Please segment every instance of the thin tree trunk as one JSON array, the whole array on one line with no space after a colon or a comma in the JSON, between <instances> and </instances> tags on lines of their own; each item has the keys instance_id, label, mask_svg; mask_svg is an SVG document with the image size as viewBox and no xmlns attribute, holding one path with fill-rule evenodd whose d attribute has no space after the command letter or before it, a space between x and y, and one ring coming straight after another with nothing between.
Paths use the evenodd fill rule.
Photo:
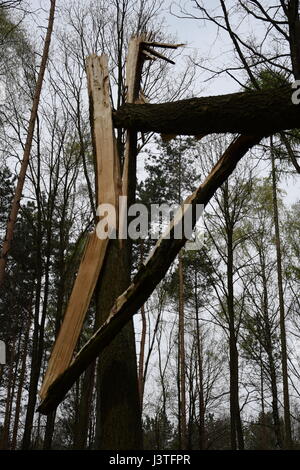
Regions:
<instances>
[{"instance_id":1,"label":"thin tree trunk","mask_svg":"<svg viewBox=\"0 0 300 470\"><path fill-rule=\"evenodd\" d=\"M178 263L179 286L179 363L180 397L180 407L179 411L180 415L180 426L181 430L180 435L180 449L183 450L187 448L187 431L186 408L186 397L185 374L186 369L185 358L185 330L184 307L184 278L183 267L182 252L180 252L178 256L179 264Z\"/></svg>"},{"instance_id":2,"label":"thin tree trunk","mask_svg":"<svg viewBox=\"0 0 300 470\"><path fill-rule=\"evenodd\" d=\"M281 449L283 444L278 406L277 374L276 369L273 351L272 333L271 328L268 312L269 307L269 303L267 285L267 280L265 268L265 261L263 253L260 251L259 255L262 272L263 292L263 301L262 310L264 325L264 334L265 342L264 346L267 354L269 367L269 373L271 386L272 400L272 414L274 426L274 432L277 442L277 446Z\"/></svg>"},{"instance_id":3,"label":"thin tree trunk","mask_svg":"<svg viewBox=\"0 0 300 470\"><path fill-rule=\"evenodd\" d=\"M68 195L64 192L64 199L61 217L59 227L60 238L59 241L59 249L58 268L59 278L58 282L56 306L55 323L55 339L57 338L63 316L64 306L64 298L68 289L68 284L67 279L71 279L66 274L68 268L65 264L65 253L68 248L68 237L65 232L66 228L66 220L68 208ZM55 424L56 414L56 410L55 410L47 416L47 419L44 437L43 450L51 450ZM66 186L68 177L66 173L65 188ZM81 138L80 136L80 145L82 145ZM58 165L57 170L58 172L59 167ZM81 149L82 152L85 151ZM75 264L76 266L76 259Z\"/></svg>"},{"instance_id":4,"label":"thin tree trunk","mask_svg":"<svg viewBox=\"0 0 300 470\"><path fill-rule=\"evenodd\" d=\"M266 451L267 447L267 441L266 437L267 435L266 433L267 429L266 425L265 404L264 382L264 372L262 356L262 348L260 343L260 378L261 400L261 420L260 431L261 449Z\"/></svg>"},{"instance_id":5,"label":"thin tree trunk","mask_svg":"<svg viewBox=\"0 0 300 470\"><path fill-rule=\"evenodd\" d=\"M195 272L195 305L196 327L196 336L197 334L196 342L197 348L198 370L198 378L199 382L198 386L199 402L199 449L203 451L206 447L205 417L205 408L203 374L203 352L201 332L199 314L198 299L198 295L197 276L197 272Z\"/></svg>"},{"instance_id":6,"label":"thin tree trunk","mask_svg":"<svg viewBox=\"0 0 300 470\"><path fill-rule=\"evenodd\" d=\"M82 383L80 400L79 405L77 425L75 431L74 443L73 445L76 450L82 450L86 448L88 436L89 424L89 419L92 400L92 394L94 386L95 368L95 362L89 366L84 375Z\"/></svg>"},{"instance_id":7,"label":"thin tree trunk","mask_svg":"<svg viewBox=\"0 0 300 470\"><path fill-rule=\"evenodd\" d=\"M146 342L147 324L145 311L145 307L143 304L141 308L142 328L140 345L139 362L139 371L138 376L139 388L139 392L141 407L141 411L143 406L144 386L144 366L145 346Z\"/></svg>"},{"instance_id":8,"label":"thin tree trunk","mask_svg":"<svg viewBox=\"0 0 300 470\"><path fill-rule=\"evenodd\" d=\"M281 362L282 368L283 388L284 408L285 444L285 448L290 449L292 445L292 440L289 397L287 348L286 336L285 317L285 312L283 288L282 261L282 256L280 234L279 219L277 193L277 179L273 141L272 136L270 139L272 170L273 202L276 250L277 270L278 292L280 319L280 330L281 352Z\"/></svg>"},{"instance_id":9,"label":"thin tree trunk","mask_svg":"<svg viewBox=\"0 0 300 470\"><path fill-rule=\"evenodd\" d=\"M33 441L33 446L32 446L34 449L41 450L42 437L41 434L41 415L38 415L37 420L36 431L36 435L34 440ZM34 435L33 436L34 438Z\"/></svg>"},{"instance_id":10,"label":"thin tree trunk","mask_svg":"<svg viewBox=\"0 0 300 470\"><path fill-rule=\"evenodd\" d=\"M39 341L39 330L40 326L39 323L41 294L42 288L42 278L41 255L40 251L41 249L41 226L40 215L38 215L37 232L37 246L36 271L36 275L37 283L35 293L34 316L33 325L34 323L32 342L31 361L30 382L29 380L28 398L24 430L23 437L22 448L26 450L30 448L32 427L33 423L36 398L36 394L39 375L39 361L38 357Z\"/></svg>"},{"instance_id":11,"label":"thin tree trunk","mask_svg":"<svg viewBox=\"0 0 300 470\"><path fill-rule=\"evenodd\" d=\"M145 350L146 339L147 327L147 323L145 311L145 305L142 305L141 309L142 327L140 346L139 359L138 384L139 382L139 394L140 398L141 410L143 409L144 383L144 372ZM145 241L141 240L140 248L141 254L141 265L144 260L144 242Z\"/></svg>"},{"instance_id":12,"label":"thin tree trunk","mask_svg":"<svg viewBox=\"0 0 300 470\"><path fill-rule=\"evenodd\" d=\"M178 344L176 361L177 363L176 377L177 397L177 406L178 414L177 412L178 424L178 441L179 449L181 449L182 445L182 438L181 411L181 397L180 376L180 365L179 344L179 333L178 336Z\"/></svg>"},{"instance_id":13,"label":"thin tree trunk","mask_svg":"<svg viewBox=\"0 0 300 470\"><path fill-rule=\"evenodd\" d=\"M48 222L47 229L47 237L45 245L45 265L44 272L42 263L43 221L43 210L40 184L41 172L41 156L40 139L38 138L37 142L37 168L36 195L38 215L37 216L37 235L36 242L37 246L36 267L36 273L37 283L35 297L34 329L33 333L31 366L31 370L24 430L22 446L22 450L28 450L31 445L31 438L37 395L38 384L42 362L44 347L44 333L47 309L50 284L50 273L52 246L52 225L57 184L52 190L47 203L47 217ZM43 273L44 275L44 288L42 291L42 283ZM39 120L37 116L37 123L39 127ZM42 312L40 309L42 301ZM41 298L43 291L43 300ZM38 136L39 138L39 128L38 130Z\"/></svg>"},{"instance_id":14,"label":"thin tree trunk","mask_svg":"<svg viewBox=\"0 0 300 470\"><path fill-rule=\"evenodd\" d=\"M15 355L15 365L14 369L12 385L11 390L11 396L9 410L8 416L9 426L9 431L12 423L12 414L14 398L18 372L19 366L19 361L21 360L22 340L22 330L19 331L19 336L17 349ZM8 445L10 449L10 440L9 438Z\"/></svg>"},{"instance_id":15,"label":"thin tree trunk","mask_svg":"<svg viewBox=\"0 0 300 470\"><path fill-rule=\"evenodd\" d=\"M233 228L230 221L229 221L227 229L227 305L229 321L229 340L230 362L230 411L231 433L231 447L233 451L237 449L244 450L244 443L239 404L239 371L236 328L235 321L234 295L233 272ZM228 195L225 195L225 204L228 204ZM228 190L228 184L226 181L225 185L226 193ZM230 211L228 206L226 212Z\"/></svg>"},{"instance_id":16,"label":"thin tree trunk","mask_svg":"<svg viewBox=\"0 0 300 470\"><path fill-rule=\"evenodd\" d=\"M64 301L65 287L65 274L64 255L64 251L66 247L62 244L63 237L61 233L60 239L59 258L59 269L60 275L58 287L58 292L56 306L55 329L55 338L56 340L59 331L62 318L63 314ZM47 417L47 419L44 437L43 450L50 450L52 446L56 415L56 408ZM60 231L63 226L65 221L65 217L63 215L60 225ZM65 214L64 210L62 214Z\"/></svg>"},{"instance_id":17,"label":"thin tree trunk","mask_svg":"<svg viewBox=\"0 0 300 470\"><path fill-rule=\"evenodd\" d=\"M14 450L16 449L17 441L17 437L19 425L19 421L21 404L22 393L24 388L24 384L26 368L26 362L28 351L28 344L31 322L31 318L28 321L28 326L27 326L23 343L22 359L21 368L19 379L18 389L17 393L15 409L15 416L12 437L11 449ZM31 307L29 310L29 315L31 312Z\"/></svg>"},{"instance_id":18,"label":"thin tree trunk","mask_svg":"<svg viewBox=\"0 0 300 470\"><path fill-rule=\"evenodd\" d=\"M7 391L7 395L5 403L5 416L3 426L1 439L0 444L0 449L5 450L9 448L9 433L10 427L11 409L11 405L13 398L13 359L15 355L15 343L12 348L10 364L9 365L8 376Z\"/></svg>"},{"instance_id":19,"label":"thin tree trunk","mask_svg":"<svg viewBox=\"0 0 300 470\"><path fill-rule=\"evenodd\" d=\"M50 0L50 7L47 31L44 43L44 47L34 95L29 123L22 161L16 188L12 203L6 230L6 233L1 252L0 261L0 289L2 286L4 281L6 262L13 238L14 229L18 213L20 206L26 173L29 162L35 127L42 86L48 58L52 32L53 28L56 0Z\"/></svg>"}]
</instances>

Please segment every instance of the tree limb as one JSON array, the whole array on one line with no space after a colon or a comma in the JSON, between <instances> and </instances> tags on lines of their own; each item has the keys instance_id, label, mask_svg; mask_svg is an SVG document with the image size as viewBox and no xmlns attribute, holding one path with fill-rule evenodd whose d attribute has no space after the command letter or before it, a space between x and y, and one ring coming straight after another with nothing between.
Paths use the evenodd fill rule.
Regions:
<instances>
[{"instance_id":1,"label":"tree limb","mask_svg":"<svg viewBox=\"0 0 300 470\"><path fill-rule=\"evenodd\" d=\"M217 133L235 133L257 135L271 134L282 130L300 128L300 106L292 103L292 95L295 91L289 85L284 87L255 91L250 91L225 95L189 99L173 102L158 104L125 104L112 114L115 127L120 128L132 129L143 132L156 132L165 134L186 135L193 135Z\"/></svg>"}]
</instances>

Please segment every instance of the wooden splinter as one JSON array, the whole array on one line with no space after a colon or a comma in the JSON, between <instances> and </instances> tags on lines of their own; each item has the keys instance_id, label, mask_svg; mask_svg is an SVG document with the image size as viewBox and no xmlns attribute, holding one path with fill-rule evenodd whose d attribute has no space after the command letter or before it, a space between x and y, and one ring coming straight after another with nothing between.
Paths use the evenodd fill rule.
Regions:
<instances>
[{"instance_id":1,"label":"wooden splinter","mask_svg":"<svg viewBox=\"0 0 300 470\"><path fill-rule=\"evenodd\" d=\"M112 112L110 102L107 60L105 56L98 57L92 54L87 60L88 89L90 100L90 109L92 133L95 156L96 180L96 196L97 206L101 203L108 203L114 206L117 213L120 190L120 175L119 160L115 147L115 140L112 119ZM67 307L61 328L52 351L48 366L40 392L40 398L44 399L51 385L57 378L71 363L91 299L94 290L104 261L109 239L99 239L95 230L89 237L86 247ZM116 229L117 220L115 224L108 228L109 233Z\"/></svg>"}]
</instances>

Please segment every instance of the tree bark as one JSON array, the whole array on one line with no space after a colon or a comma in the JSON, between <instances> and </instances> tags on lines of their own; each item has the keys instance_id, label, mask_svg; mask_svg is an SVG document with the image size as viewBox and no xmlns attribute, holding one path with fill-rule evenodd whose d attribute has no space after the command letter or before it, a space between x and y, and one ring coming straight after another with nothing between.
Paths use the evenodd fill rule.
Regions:
<instances>
[{"instance_id":1,"label":"tree bark","mask_svg":"<svg viewBox=\"0 0 300 470\"><path fill-rule=\"evenodd\" d=\"M278 131L299 127L300 117L300 106L293 104L292 99L293 90L289 85L278 88L217 96L189 99L173 102L158 104L126 104L113 113L114 126L145 132L154 132L179 135L200 135L214 133L232 133L269 135Z\"/></svg>"},{"instance_id":2,"label":"tree bark","mask_svg":"<svg viewBox=\"0 0 300 470\"><path fill-rule=\"evenodd\" d=\"M289 387L288 380L288 368L287 345L286 337L285 316L284 296L283 289L282 260L280 233L278 208L277 191L277 179L273 141L271 137L270 142L271 151L272 171L273 203L275 234L276 251L277 271L278 291L280 322L281 361L282 367L283 392L284 404L284 420L285 432L284 441L286 449L290 449L292 445L291 420L290 415Z\"/></svg>"}]
</instances>

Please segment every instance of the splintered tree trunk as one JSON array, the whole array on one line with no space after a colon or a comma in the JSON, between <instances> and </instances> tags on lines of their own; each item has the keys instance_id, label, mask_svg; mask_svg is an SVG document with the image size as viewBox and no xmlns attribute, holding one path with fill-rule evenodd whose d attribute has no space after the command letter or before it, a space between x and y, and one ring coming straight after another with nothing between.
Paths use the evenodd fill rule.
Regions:
<instances>
[{"instance_id":1,"label":"splintered tree trunk","mask_svg":"<svg viewBox=\"0 0 300 470\"><path fill-rule=\"evenodd\" d=\"M142 432L134 330L132 319L118 334L99 356L97 380L97 411L95 444L97 449L119 450L142 449ZM111 120L111 109L109 104L108 71L106 60L103 56L99 61L100 68L96 67L97 59L89 60L95 71L88 68L88 76L98 77L102 95L98 95L97 90L93 87L94 81L90 79L91 119L94 151L100 161L97 170L97 204L110 202L118 211L118 197L120 193L120 163ZM98 326L102 325L107 319L116 299L130 285L130 269L131 247L129 240L110 240L99 281L96 295L97 299L97 316ZM136 132L130 132L127 136L124 159L122 186L122 195L128 197L127 202L128 206L134 203L136 187ZM126 76L128 100L133 101L137 98L140 82L141 64L139 65L139 49L140 39L136 38L131 41L127 61ZM109 154L113 163L110 170L107 160ZM123 215L119 214L122 227L124 224ZM112 146L111 152L107 151L108 146Z\"/></svg>"},{"instance_id":2,"label":"splintered tree trunk","mask_svg":"<svg viewBox=\"0 0 300 470\"><path fill-rule=\"evenodd\" d=\"M136 353L133 324L131 319L122 329L110 344L104 349L99 358L97 382L97 417L95 447L102 450L125 450L142 448L142 433L140 407L140 401L138 389ZM105 262L103 273L100 280L97 296L97 310L99 325L104 323L116 298L128 287L130 281L127 260L127 247L120 248L118 240L111 240Z\"/></svg>"},{"instance_id":3,"label":"splintered tree trunk","mask_svg":"<svg viewBox=\"0 0 300 470\"><path fill-rule=\"evenodd\" d=\"M280 321L281 358L283 386L284 410L284 418L285 436L284 441L286 449L290 449L292 445L291 420L290 415L289 389L288 378L288 368L287 347L286 338L285 315L282 268L282 260L279 221L277 193L277 179L273 141L271 136L270 141L271 152L272 170L273 200L273 211L274 215L275 237L276 248L277 270L278 292L279 303Z\"/></svg>"}]
</instances>

